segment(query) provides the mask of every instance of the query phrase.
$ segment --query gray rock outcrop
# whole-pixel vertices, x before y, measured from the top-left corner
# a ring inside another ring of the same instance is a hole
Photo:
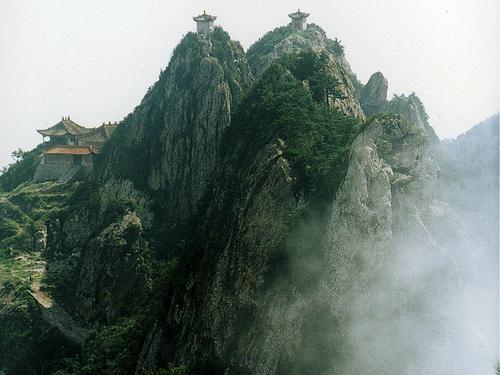
[[[171,240],[173,247],[178,239],[176,235],[182,230],[183,224],[194,212],[214,169],[216,157],[224,130],[229,126],[233,109],[252,80],[243,49],[239,43],[232,41],[222,29],[217,29],[208,35],[189,33],[176,49],[168,67],[160,76],[159,81],[151,88],[135,111],[126,118],[104,152],[98,173],[102,182],[114,177],[129,180],[155,200],[153,207],[165,238]]]
[[[450,366],[458,371],[462,367],[470,370],[472,362],[465,359],[454,362],[454,352],[469,352],[482,359],[474,346],[488,343],[478,336],[466,338],[463,321],[471,318],[469,309],[454,310],[454,306],[469,298],[465,281],[476,283],[479,251],[470,256],[475,243],[468,238],[472,233],[454,202],[447,201],[441,190],[441,166],[432,142],[424,128],[397,115],[376,117],[352,144],[348,172],[332,203],[326,227],[314,222],[289,228],[287,219],[302,205],[292,190],[294,176],[280,150],[280,144],[271,144],[246,168],[238,173],[247,192],[242,199],[231,200],[227,183],[216,184],[199,232],[200,242],[195,241],[196,252],[188,255],[198,259],[184,291],[173,295],[167,320],[169,329],[181,333],[175,342],[177,360],[183,364],[223,369],[230,372],[243,371],[262,374],[290,373],[301,374],[307,369],[327,373],[351,374],[365,371],[401,373],[414,371],[439,374]],[[300,247],[312,237],[323,237],[323,252],[301,251]],[[273,259],[282,259],[273,244],[283,240],[287,260],[276,274],[272,265]],[[234,173],[230,157],[220,169],[226,178]]]
[[[360,102],[364,112],[366,116],[370,116],[378,112],[383,109],[384,105],[386,104],[388,87],[388,82],[381,72],[377,72],[372,75],[367,83],[363,88],[361,92],[360,98]]]
[[[241,150],[237,147],[234,154],[226,159],[220,170],[222,174],[213,189],[213,196],[191,248],[188,256],[195,262],[197,271],[191,275],[183,292],[173,291],[168,318],[169,326],[182,334],[176,338],[178,350],[175,357],[182,363],[210,366],[218,358],[223,358],[234,369],[243,368],[249,366],[267,371],[276,367],[279,353],[263,353],[262,349],[273,349],[274,345],[247,347],[248,343],[238,344],[247,311],[248,328],[260,330],[265,322],[259,319],[255,322],[254,310],[260,302],[257,295],[265,282],[264,275],[268,267],[269,259],[278,256],[275,245],[280,241],[286,228],[287,218],[298,205],[292,189],[294,176],[282,151],[283,146],[279,140],[275,143],[271,143],[256,156],[246,155],[251,162],[243,164],[243,170],[236,170],[236,161]],[[228,189],[236,173],[241,176],[236,185]],[[234,188],[241,193],[235,201],[230,198],[235,192]],[[256,356],[254,364],[248,363]]]
[[[232,41],[221,28],[207,35],[189,33],[177,47],[167,69],[161,73],[159,80],[148,92],[139,106],[123,122],[103,149],[96,166],[93,189],[77,212],[63,221],[50,224],[47,254],[51,257],[50,267],[53,277],[69,281],[59,286],[57,297],[74,313],[90,323],[96,321],[113,322],[140,298],[145,297],[149,289],[149,243],[142,236],[143,230],[161,244],[155,250],[166,256],[173,256],[186,229],[186,224],[195,211],[212,175],[223,132],[229,126],[233,109],[252,80],[243,49],[239,43]]]
[[[445,165],[435,149],[435,143],[421,124],[408,121],[400,117],[389,118],[382,116],[375,119],[353,144],[348,173],[333,205],[326,249],[328,265],[321,294],[325,300],[331,301],[330,308],[343,338],[345,360],[339,369],[339,360],[330,365],[341,374],[362,373],[368,369],[375,373],[396,373],[407,372],[439,374],[451,369],[458,373],[467,373],[479,367],[486,371],[492,352],[477,351],[478,347],[491,348],[494,340],[488,332],[494,319],[490,312],[494,302],[487,302],[488,307],[477,312],[472,306],[480,303],[475,293],[481,290],[492,298],[490,283],[498,272],[485,260],[492,257],[491,249],[499,239],[491,237],[486,240],[480,227],[498,219],[498,211],[483,206],[482,200],[492,201],[490,193],[470,203],[476,208],[485,207],[483,218],[469,216],[457,199],[461,195],[451,189],[450,181],[443,181],[442,169]],[[482,334],[467,334],[469,324],[474,324]],[[483,225],[475,226],[473,220],[479,220]],[[484,190],[491,192],[491,186]]]

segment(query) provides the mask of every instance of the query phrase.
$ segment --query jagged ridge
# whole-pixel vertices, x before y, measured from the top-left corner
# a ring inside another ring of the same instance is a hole
[[[404,372],[419,365],[405,347],[374,364],[363,355],[363,338],[350,333],[364,330],[353,325],[370,315],[376,321],[390,315],[395,321],[412,311],[400,301],[418,304],[422,301],[406,297],[384,279],[387,264],[396,263],[398,252],[418,261],[411,245],[418,242],[422,255],[445,254],[438,258],[445,293],[457,280],[456,264],[467,269],[467,262],[459,255],[467,252],[468,241],[453,254],[449,246],[457,232],[464,229],[439,192],[440,172],[433,150],[434,137],[422,104],[414,94],[386,101],[387,83],[380,73],[363,88],[352,73],[337,42],[331,41],[317,25],[310,25],[303,33],[281,28],[265,36],[246,53],[252,69],[260,79],[254,85],[243,49],[219,28],[209,35],[188,34],[175,50],[171,62],[134,112],[127,117],[103,151],[93,183],[84,184],[75,195],[74,210],[51,221],[46,256],[49,261],[49,279],[55,287],[53,294],[80,324],[97,329],[78,359],[66,360],[67,373],[140,373],[141,369],[178,366],[190,373],[232,373],[301,374],[305,372],[360,373],[371,365],[375,372]],[[318,77],[298,75],[294,60],[326,63],[320,69],[324,83],[336,81],[336,89],[326,88],[325,95],[314,86]],[[373,115],[358,134],[357,121],[365,118],[358,97],[367,112],[393,112]],[[377,316],[377,295],[383,295],[389,307],[388,315]],[[412,277],[407,277],[399,285],[412,297]],[[439,236],[440,224],[450,230]],[[385,290],[394,291],[390,299]]]

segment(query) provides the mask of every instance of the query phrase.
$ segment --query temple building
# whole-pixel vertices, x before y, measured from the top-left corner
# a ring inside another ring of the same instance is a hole
[[[217,17],[208,14],[204,11],[202,15],[197,16],[192,18],[197,23],[197,32],[199,33],[203,33],[205,34],[210,32],[213,31],[214,27],[214,21],[215,21]]]
[[[99,149],[111,136],[118,126],[116,122],[114,123],[109,122],[108,124],[104,123],[100,126],[88,132],[77,137],[77,142],[79,146],[85,146],[94,147]]]
[[[298,11],[294,13],[287,15],[292,19],[291,24],[292,28],[298,31],[302,31],[305,30],[306,26],[306,21],[307,17],[311,14],[307,13],[301,12],[299,8]]]
[[[71,120],[69,116],[65,117],[63,116],[61,121],[51,127],[47,129],[37,130],[37,132],[41,134],[43,138],[43,142],[47,144],[60,145],[77,145],[77,138],[92,131],[94,129],[89,129],[77,124]]]
[[[100,148],[111,135],[118,126],[116,122],[113,125],[110,121],[108,124],[104,123],[99,127],[95,128],[87,128],[80,125],[71,120],[69,116],[67,117],[62,117],[61,121],[49,128],[36,131],[43,136],[43,143],[47,145],[70,146],[92,146]]]
[[[69,182],[73,179],[86,176],[92,171],[95,155],[99,154],[99,150],[111,136],[117,127],[117,123],[104,123],[100,126],[96,128],[87,128],[80,125],[71,120],[69,116],[63,117],[61,121],[47,129],[37,130],[43,137],[43,144],[48,147],[43,152],[42,160],[35,172],[34,181],[39,182],[53,180],[63,183]]]
[[[67,146],[62,147],[53,147],[43,152],[43,157],[35,172],[34,181],[39,182],[54,180],[61,183],[66,183],[74,179],[84,177],[90,174],[93,168],[94,158],[98,151],[98,149],[91,147]]]

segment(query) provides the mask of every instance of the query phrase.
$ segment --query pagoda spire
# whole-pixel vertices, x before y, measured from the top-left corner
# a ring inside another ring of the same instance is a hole
[[[298,8],[297,12],[289,14],[288,16],[292,19],[291,25],[294,29],[298,31],[302,31],[305,30],[306,26],[306,21],[307,17],[311,14],[303,12]]]
[[[206,13],[205,9],[202,14],[193,18],[197,25],[197,32],[200,33],[206,34],[214,30],[214,22],[215,21],[217,17]]]

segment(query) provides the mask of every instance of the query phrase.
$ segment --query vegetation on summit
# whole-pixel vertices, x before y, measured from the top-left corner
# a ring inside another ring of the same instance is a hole
[[[358,123],[331,106],[330,103],[341,95],[336,88],[337,83],[327,72],[327,55],[310,51],[294,55],[286,55],[270,66],[244,99],[235,113],[232,125],[227,136],[234,139],[242,136],[250,141],[247,146],[256,151],[265,143],[278,138],[283,139],[285,146],[285,156],[292,162],[299,177],[299,189],[310,193],[327,188],[333,193],[340,183],[346,171],[350,145],[358,132]],[[233,143],[228,141],[225,147]]]
[[[247,59],[250,66],[252,67],[256,65],[256,61],[263,56],[264,56],[271,52],[275,45],[277,44],[287,37],[293,34],[294,30],[289,26],[281,26],[267,33],[263,36],[248,49],[247,54]]]

